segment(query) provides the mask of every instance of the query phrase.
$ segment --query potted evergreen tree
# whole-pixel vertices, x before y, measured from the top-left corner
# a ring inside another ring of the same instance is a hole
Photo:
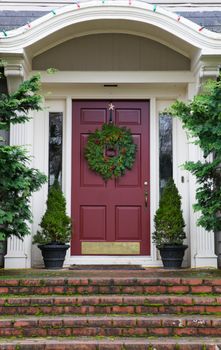
[[[41,250],[44,262],[46,268],[53,269],[62,269],[67,249],[71,246],[66,243],[70,241],[71,233],[71,221],[70,217],[66,215],[66,202],[60,186],[57,180],[55,180],[54,184],[50,187],[47,202],[47,208],[45,213],[42,219],[40,224],[41,230],[37,232],[33,239],[33,243],[36,244],[37,243],[40,250]]]
[[[161,257],[165,268],[180,268],[182,264],[184,253],[188,246],[183,244],[183,241],[186,237],[184,230],[185,225],[181,208],[181,197],[175,184],[173,179],[169,179],[162,193],[160,201],[158,210],[156,212],[154,219],[155,231],[153,234],[153,241],[156,245],[160,252]]]

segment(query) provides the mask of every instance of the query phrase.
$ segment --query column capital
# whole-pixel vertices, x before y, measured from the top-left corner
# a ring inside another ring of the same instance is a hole
[[[4,73],[7,79],[7,82],[9,93],[11,93],[17,90],[18,86],[22,83],[24,76],[24,72],[23,65],[20,63],[14,63],[12,64],[7,64],[4,69]]]
[[[203,63],[200,69],[200,71],[199,73],[201,82],[203,82],[208,79],[217,79],[219,75],[220,71],[220,64],[214,63],[216,64],[205,64]]]

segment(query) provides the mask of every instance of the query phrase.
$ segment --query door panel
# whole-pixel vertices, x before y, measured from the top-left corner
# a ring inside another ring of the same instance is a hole
[[[90,170],[84,157],[84,148],[87,141],[88,134],[103,126],[102,124],[109,121],[110,112],[108,109],[109,101],[73,101],[73,138],[72,161],[72,218],[73,222],[72,255],[87,254],[103,254],[118,255],[121,248],[123,254],[139,254],[146,255],[150,254],[149,209],[149,101],[111,101],[115,107],[112,113],[113,122],[117,125],[128,127],[131,131],[134,141],[137,145],[136,159],[132,170],[127,171],[125,175],[116,180],[104,181],[101,177]],[[148,184],[146,188],[148,193],[147,204],[145,206],[144,186],[145,180]]]

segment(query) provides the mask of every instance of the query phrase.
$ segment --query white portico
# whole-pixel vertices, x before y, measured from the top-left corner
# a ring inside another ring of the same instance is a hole
[[[141,1],[128,2],[124,1],[83,1],[78,3],[59,8],[25,26],[0,35],[0,55],[6,62],[5,71],[9,91],[16,89],[18,83],[37,72],[41,73],[42,91],[44,98],[44,109],[40,112],[34,113],[32,121],[26,125],[13,127],[10,132],[10,144],[24,144],[28,146],[33,157],[33,166],[48,174],[50,158],[49,154],[50,128],[53,116],[61,118],[62,128],[62,185],[67,201],[67,211],[71,215],[75,194],[73,190],[73,174],[76,170],[73,142],[75,136],[73,126],[73,106],[80,101],[123,101],[125,107],[134,101],[147,101],[149,108],[149,193],[150,197],[149,214],[150,249],[148,254],[125,255],[109,254],[75,254],[70,250],[65,264],[76,263],[92,264],[99,263],[140,263],[146,266],[161,266],[161,262],[151,241],[154,214],[158,206],[160,182],[164,181],[160,161],[160,113],[176,99],[188,100],[197,94],[203,81],[208,78],[217,79],[221,54],[221,34],[211,32],[198,25],[160,7]],[[182,197],[183,208],[186,227],[188,249],[185,260],[185,266],[198,267],[217,267],[217,258],[214,252],[214,234],[206,232],[196,225],[197,218],[192,209],[192,205],[195,201],[195,191],[196,187],[194,178],[179,166],[187,160],[196,160],[201,158],[200,150],[189,142],[180,122],[174,118],[170,130],[172,143],[171,152],[171,171]],[[38,249],[32,246],[30,235],[22,242],[14,238],[9,239],[8,250],[5,260],[5,267],[28,267],[42,263]],[[32,204],[34,220],[31,231],[35,233],[45,208],[48,188],[46,184],[39,192],[34,194]],[[79,218],[73,217],[74,226]]]

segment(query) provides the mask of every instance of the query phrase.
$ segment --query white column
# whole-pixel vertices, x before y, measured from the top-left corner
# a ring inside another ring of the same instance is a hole
[[[215,254],[215,238],[213,232],[209,232],[200,226],[197,226],[197,220],[201,214],[198,212],[194,213],[192,205],[196,202],[195,196],[197,185],[194,176],[190,175],[189,181],[190,203],[190,229],[191,251],[191,267],[210,267],[217,268],[217,257]],[[202,153],[198,147],[190,143],[189,148],[189,155],[190,159],[194,161],[203,159]]]
[[[31,235],[25,237],[21,240],[14,236],[8,239],[7,251],[7,255],[5,257],[5,268],[29,268],[31,265]],[[11,126],[10,133],[10,145],[25,145],[29,152],[32,154],[33,134],[33,122],[32,120],[29,122],[24,124]],[[30,225],[30,231],[32,226]]]

